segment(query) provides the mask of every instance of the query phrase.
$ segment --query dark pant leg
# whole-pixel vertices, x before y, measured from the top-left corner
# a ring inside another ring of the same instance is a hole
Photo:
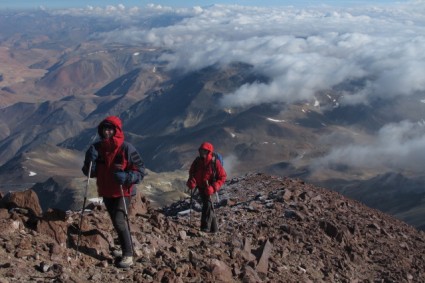
[[[132,256],[131,237],[128,227],[124,208],[123,197],[117,198],[104,198],[103,200],[112,221],[114,227],[118,235],[118,237],[123,254],[123,256]],[[126,207],[128,208],[129,198],[124,198]]]
[[[213,232],[214,233],[218,231],[218,227],[217,218],[215,212],[213,212],[213,216],[211,220],[210,232]]]
[[[218,228],[214,211],[213,210],[211,198],[208,196],[201,194],[202,203],[203,203],[201,219],[201,230],[206,231],[217,232]]]
[[[202,205],[201,222],[201,230],[205,231],[209,230],[208,221],[210,210],[210,204],[208,198],[201,194]]]

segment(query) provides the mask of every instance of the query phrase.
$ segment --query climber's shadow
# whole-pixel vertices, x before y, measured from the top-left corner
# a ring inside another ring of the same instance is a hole
[[[89,247],[87,239],[92,238],[97,235],[103,238],[107,241],[105,237],[99,230],[95,229],[90,230],[86,231],[81,231],[81,235],[79,229],[73,225],[70,225],[68,228],[67,233],[69,241],[68,243],[68,247],[77,251],[83,253],[100,261],[108,260],[112,260],[111,257],[108,257],[101,253],[99,253],[97,249],[93,247]],[[79,233],[80,235],[80,240],[78,244],[78,243]]]

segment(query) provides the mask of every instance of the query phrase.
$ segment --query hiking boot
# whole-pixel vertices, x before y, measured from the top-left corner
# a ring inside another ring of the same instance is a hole
[[[111,253],[112,256],[116,258],[121,257],[122,257],[122,251],[120,250],[113,250]]]
[[[124,256],[121,260],[121,261],[117,263],[117,267],[122,268],[128,268],[132,266],[133,264],[133,257],[131,256]]]

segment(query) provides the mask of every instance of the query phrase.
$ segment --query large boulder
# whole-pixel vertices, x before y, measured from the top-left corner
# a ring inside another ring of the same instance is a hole
[[[7,209],[20,208],[28,209],[33,215],[38,216],[42,216],[42,209],[40,205],[38,196],[33,190],[29,189],[24,191],[14,192],[10,192],[5,195],[0,201],[0,207],[7,208]]]
[[[149,200],[139,191],[137,191],[136,195],[132,197],[129,207],[129,217],[133,217],[137,215],[143,215],[147,213],[149,204]]]

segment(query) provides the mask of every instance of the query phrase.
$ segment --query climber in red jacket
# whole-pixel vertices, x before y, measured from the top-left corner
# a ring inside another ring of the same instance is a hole
[[[187,183],[188,188],[193,190],[198,187],[203,205],[202,209],[201,224],[201,231],[210,232],[214,233],[218,231],[218,226],[212,203],[211,196],[212,195],[219,190],[226,180],[227,175],[219,159],[214,157],[213,156],[214,148],[212,144],[204,141],[199,148],[199,155],[193,162],[189,171],[189,177]]]
[[[82,169],[83,173],[96,178],[97,188],[99,196],[103,198],[104,203],[117,233],[122,251],[113,254],[121,258],[117,265],[118,267],[125,268],[130,267],[133,263],[133,250],[127,212],[131,197],[135,191],[134,185],[143,180],[145,173],[145,167],[141,157],[133,145],[124,140],[124,134],[122,130],[122,123],[118,116],[109,116],[100,123],[97,130],[101,140],[91,145],[85,155],[84,165]],[[91,172],[88,172],[91,164]]]

